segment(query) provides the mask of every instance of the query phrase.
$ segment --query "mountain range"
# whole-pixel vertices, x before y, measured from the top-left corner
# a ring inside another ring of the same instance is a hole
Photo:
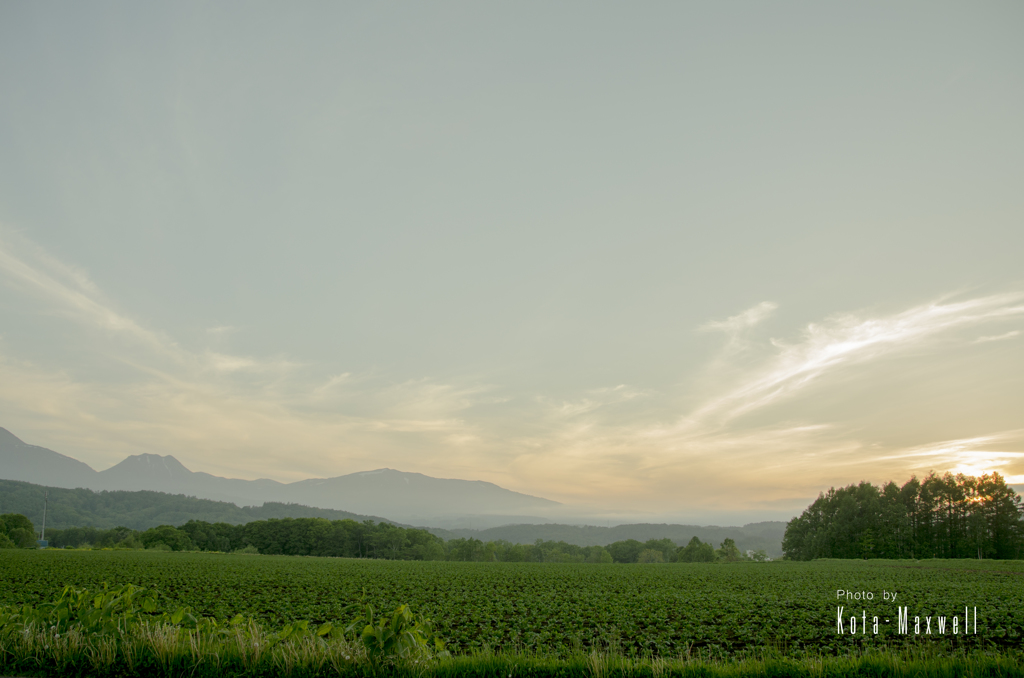
[[[668,537],[681,544],[696,536],[715,545],[728,536],[744,548],[763,548],[774,558],[780,555],[785,522],[773,521],[730,527],[640,523],[605,526],[565,524],[535,514],[557,515],[560,503],[515,492],[487,482],[432,478],[421,474],[382,469],[330,478],[284,483],[266,479],[247,481],[191,471],[171,455],[136,454],[101,472],[75,459],[46,448],[25,443],[0,426],[0,512],[21,512],[41,526],[44,490],[49,492],[48,525],[52,528],[83,526],[106,528],[121,525],[140,530],[162,524],[180,525],[192,519],[237,524],[269,518],[300,517],[388,521],[407,526],[422,526],[444,539],[469,538],[527,543],[542,540],[564,541],[582,546],[603,545],[626,539],[648,540]]]
[[[391,520],[420,525],[485,528],[514,522],[539,524],[549,520],[531,515],[561,506],[558,502],[508,490],[489,482],[437,478],[385,468],[328,478],[317,478],[287,483],[267,479],[249,480],[226,478],[189,470],[171,455],[142,454],[130,456],[109,469],[97,471],[80,461],[46,448],[25,443],[5,428],[0,427],[0,479],[20,481],[53,487],[116,491],[147,490],[233,503],[239,506],[259,506],[269,502],[303,505],[367,515],[382,515]]]
[[[232,503],[150,491],[95,491],[84,488],[69,489],[42,486],[25,482],[0,479],[0,514],[19,513],[29,518],[37,530],[43,530],[44,496],[48,497],[45,524],[48,536],[54,530],[78,527],[105,529],[124,527],[141,531],[161,525],[180,526],[191,520],[240,524],[258,520],[296,518],[390,522],[383,518],[293,504],[268,502],[260,506],[239,507]],[[603,545],[630,539],[641,541],[669,538],[678,545],[685,545],[694,535],[706,543],[718,544],[731,537],[742,551],[763,549],[773,558],[782,556],[781,544],[787,523],[775,521],[748,524],[741,527],[730,527],[643,523],[618,525],[613,527],[559,524],[512,524],[486,529],[449,529],[427,526],[419,526],[444,539],[477,539],[484,542],[501,540],[522,544],[532,544],[538,541],[563,541],[580,546]]]

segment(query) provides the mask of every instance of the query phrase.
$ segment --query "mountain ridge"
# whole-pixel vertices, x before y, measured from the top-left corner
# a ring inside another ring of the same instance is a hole
[[[718,544],[726,538],[732,538],[741,549],[763,549],[772,557],[782,556],[781,543],[786,523],[777,522],[755,523],[734,527],[639,523],[609,527],[552,523],[536,525],[514,524],[480,530],[466,529],[447,530],[442,528],[405,524],[379,517],[300,505],[268,502],[258,507],[239,507],[230,503],[151,491],[95,491],[84,488],[73,489],[48,487],[20,481],[0,480],[0,513],[19,513],[28,517],[38,529],[42,527],[43,495],[48,492],[47,529],[64,529],[74,527],[91,527],[101,529],[120,527],[143,530],[165,524],[180,526],[191,520],[237,524],[270,519],[301,518],[387,522],[406,528],[415,527],[426,530],[445,540],[460,539],[478,539],[483,542],[503,540],[515,543],[532,544],[538,541],[563,541],[580,546],[604,545],[623,540],[671,539],[678,545],[684,545],[693,535],[708,543]]]
[[[506,489],[486,481],[439,478],[387,468],[382,468],[327,478],[312,478],[286,483],[267,479],[245,480],[191,471],[173,456],[148,453],[132,455],[104,471],[97,471],[84,463],[49,449],[26,443],[5,428],[0,427],[0,478],[70,489],[80,487],[98,491],[133,491],[146,490],[228,502],[241,506],[261,505],[266,502],[293,503],[368,515],[386,515],[389,519],[409,523],[464,516],[485,516],[492,514],[510,517],[560,506],[558,502]]]
[[[42,527],[44,493],[48,495],[46,523],[47,529],[64,529],[72,527],[93,527],[101,529],[120,527],[142,530],[166,524],[178,526],[192,520],[238,524],[275,518],[324,518],[330,520],[346,520],[388,522],[404,527],[411,527],[382,517],[294,504],[267,502],[260,506],[238,506],[231,503],[145,490],[133,491],[109,490],[97,491],[86,488],[64,488],[44,486],[26,482],[0,479],[0,513],[19,513],[29,518],[38,529]]]

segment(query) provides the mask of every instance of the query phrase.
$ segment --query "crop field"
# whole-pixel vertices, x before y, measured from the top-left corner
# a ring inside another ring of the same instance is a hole
[[[872,648],[919,648],[930,651],[1020,648],[1024,640],[1024,563],[1017,561],[829,561],[711,564],[602,565],[422,562],[127,551],[0,551],[0,604],[40,603],[65,585],[84,587],[130,583],[158,590],[170,603],[191,606],[196,613],[225,620],[239,613],[275,627],[296,620],[343,621],[342,608],[363,590],[377,609],[389,611],[402,602],[432,618],[452,653],[463,654],[486,648],[566,656],[578,651],[608,650],[626,655],[740,657],[767,649],[789,656],[847,653]],[[897,607],[907,607],[908,632],[898,632]],[[837,628],[837,608],[843,607],[843,634]]]

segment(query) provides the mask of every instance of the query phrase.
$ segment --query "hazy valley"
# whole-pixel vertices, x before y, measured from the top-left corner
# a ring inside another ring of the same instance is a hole
[[[423,527],[445,540],[461,538],[531,544],[538,540],[563,541],[581,546],[604,545],[627,539],[645,540],[668,538],[682,545],[693,536],[715,544],[732,537],[741,549],[764,549],[771,557],[779,556],[786,523],[778,521],[753,522],[742,527],[639,523],[604,525],[559,522],[540,515],[563,507],[558,502],[514,492],[488,482],[444,479],[386,469],[323,479],[310,479],[289,484],[268,480],[229,479],[189,470],[172,456],[134,455],[105,471],[97,471],[77,460],[44,447],[29,444],[0,427],[0,513],[22,513],[41,526],[44,490],[48,491],[47,525],[53,529],[86,526],[102,528],[121,526],[142,530],[164,524],[180,525],[190,520],[236,524],[275,518],[318,518],[388,521],[398,525]]]

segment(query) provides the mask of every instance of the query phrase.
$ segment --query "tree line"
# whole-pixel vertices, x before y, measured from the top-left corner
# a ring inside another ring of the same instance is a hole
[[[864,482],[823,493],[798,517],[788,523],[783,542],[785,558],[800,560],[819,558],[887,558],[891,559],[952,558],[1020,559],[1024,554],[1024,513],[1020,497],[997,472],[977,477],[947,473],[941,476],[931,473],[922,480],[913,477],[901,486],[891,481],[880,487]]]
[[[411,560],[594,563],[723,562],[745,560],[767,560],[764,551],[742,554],[732,539],[726,538],[718,549],[694,536],[686,546],[679,546],[670,539],[652,539],[645,542],[629,539],[602,546],[579,546],[561,541],[537,541],[533,544],[520,544],[502,540],[484,542],[474,538],[457,538],[446,541],[423,529],[401,527],[385,522],[342,520],[331,521],[321,518],[286,518],[250,522],[242,525],[192,520],[179,527],[165,525],[142,531],[121,527],[110,529],[83,527],[47,531],[50,546],[60,548],[80,547],[261,553],[267,555],[290,555]]]

